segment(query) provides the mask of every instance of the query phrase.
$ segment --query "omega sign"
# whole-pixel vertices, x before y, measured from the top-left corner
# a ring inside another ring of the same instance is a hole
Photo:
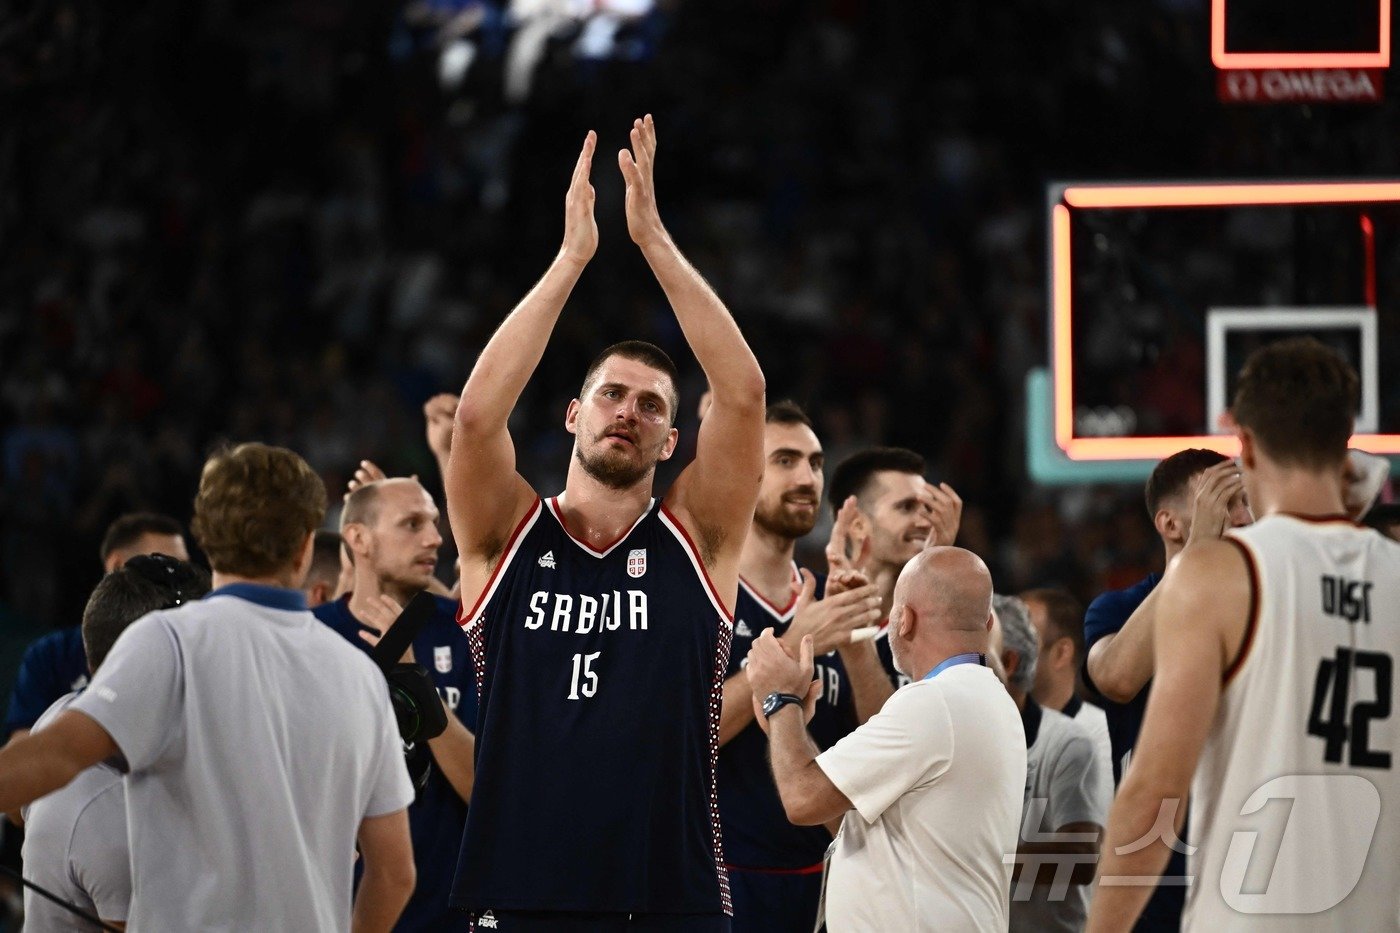
[[[1323,103],[1373,103],[1381,101],[1383,92],[1383,72],[1378,69],[1231,69],[1218,72],[1218,96],[1225,103],[1316,102]]]

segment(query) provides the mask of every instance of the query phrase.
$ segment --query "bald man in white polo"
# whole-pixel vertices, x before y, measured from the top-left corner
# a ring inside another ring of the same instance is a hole
[[[1011,867],[1004,857],[1016,851],[1026,771],[1024,730],[1016,707],[986,661],[993,585],[985,564],[971,552],[955,547],[931,547],[907,563],[896,584],[888,636],[897,668],[914,680],[894,694],[876,716],[821,754],[804,727],[820,687],[813,683],[810,638],[795,660],[768,631],[755,642],[747,665],[760,723],[769,734],[774,778],[789,819],[800,826],[842,820],[828,870],[825,915],[831,933],[853,930],[1006,930]]]

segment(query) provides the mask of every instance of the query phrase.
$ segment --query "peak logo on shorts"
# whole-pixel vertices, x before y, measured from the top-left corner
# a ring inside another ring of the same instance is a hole
[[[498,929],[498,922],[491,909],[478,916],[476,925],[483,929]]]
[[[647,565],[647,553],[645,548],[633,549],[629,552],[627,562],[627,572],[630,577],[635,578],[640,578],[646,573]]]

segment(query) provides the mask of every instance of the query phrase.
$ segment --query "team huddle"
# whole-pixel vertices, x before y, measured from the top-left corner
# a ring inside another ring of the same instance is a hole
[[[1358,401],[1357,376],[1340,356],[1310,340],[1279,341],[1249,357],[1231,407],[1240,460],[1192,449],[1162,461],[1147,488],[1147,506],[1166,550],[1167,571],[1082,609],[1060,589],[1001,595],[979,555],[956,546],[963,502],[912,450],[871,447],[827,468],[811,419],[793,402],[768,403],[764,372],[724,304],[678,249],[659,217],[654,184],[655,122],[647,115],[619,154],[627,224],[708,382],[693,460],[657,499],[655,468],[677,451],[678,372],[663,350],[636,339],[610,345],[589,366],[563,420],[575,440],[563,492],[543,496],[521,475],[509,419],[597,245],[590,132],[566,193],[564,241],[552,264],[482,349],[459,398],[433,398],[424,410],[460,564],[450,592],[436,578],[440,509],[415,478],[386,478],[365,463],[341,509],[340,535],[322,533],[327,491],[294,451],[248,443],[214,454],[201,476],[191,527],[213,577],[190,565],[178,524],[136,524],[104,545],[105,570],[63,663],[81,665],[46,697],[0,754],[0,808],[27,823],[26,878],[53,898],[26,893],[27,928],[171,930],[788,931],[1242,929],[1400,929],[1400,788],[1391,776],[1392,660],[1400,642],[1400,545],[1355,522],[1347,446]],[[401,704],[368,654],[417,594],[432,592],[432,612],[402,661],[422,666],[445,709],[447,726],[429,738],[409,741]],[[834,520],[823,569],[798,567],[795,546],[818,526],[824,498]]]

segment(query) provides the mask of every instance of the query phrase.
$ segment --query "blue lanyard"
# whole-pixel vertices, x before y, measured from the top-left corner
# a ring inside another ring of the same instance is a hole
[[[939,664],[926,676],[922,680],[926,681],[934,678],[948,668],[961,664],[973,663],[985,666],[986,662],[985,654],[977,653],[965,653],[950,657]]]

